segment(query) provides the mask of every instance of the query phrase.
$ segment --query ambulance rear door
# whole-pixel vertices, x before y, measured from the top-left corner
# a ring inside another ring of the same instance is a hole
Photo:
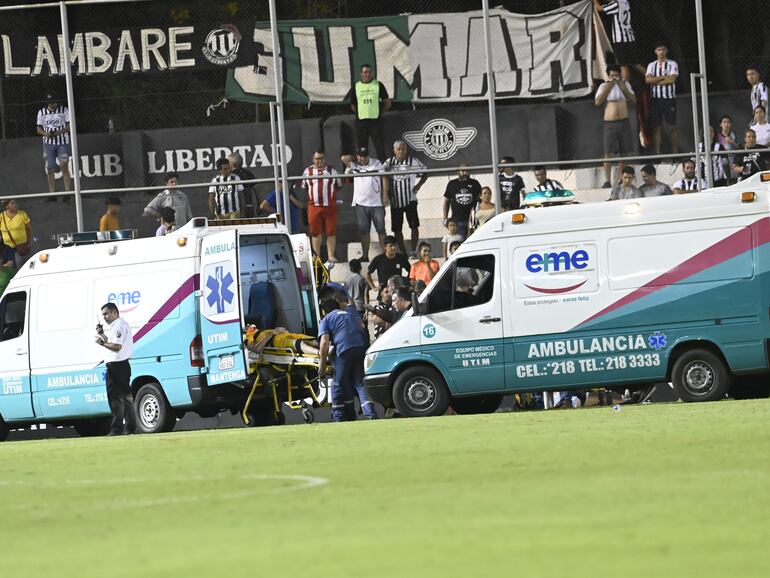
[[[203,238],[201,247],[200,278],[200,301],[202,346],[207,372],[207,383],[213,385],[245,379],[247,363],[246,354],[243,344],[243,308],[239,288],[238,231],[233,229],[209,235]]]
[[[320,315],[315,274],[313,263],[313,257],[309,237],[304,234],[296,234],[291,237],[295,261],[299,269],[298,276],[302,298],[305,323],[304,334],[317,335],[318,327],[320,320]]]

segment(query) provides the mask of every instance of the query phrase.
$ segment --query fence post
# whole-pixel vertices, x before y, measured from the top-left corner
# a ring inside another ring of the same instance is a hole
[[[72,176],[74,188],[77,230],[79,232],[83,232],[83,218],[82,201],[80,183],[80,175],[78,141],[75,109],[74,102],[74,91],[71,66],[71,60],[70,41],[67,14],[67,8],[65,2],[59,2],[63,41],[64,59],[64,66],[66,82],[67,99],[67,103],[70,115],[70,135],[72,156],[71,154],[73,172]]]
[[[493,174],[492,188],[496,214],[500,212],[501,206],[501,199],[498,175],[498,165],[499,157],[497,135],[495,100],[496,89],[492,63],[491,36],[490,27],[489,0],[482,0],[485,44],[486,65],[488,88],[488,93],[491,152],[492,156]]]
[[[292,234],[290,214],[290,192],[287,179],[287,170],[285,156],[285,131],[284,112],[282,94],[282,60],[277,22],[275,0],[269,0],[270,21],[273,45],[274,71],[275,95],[279,143],[278,147],[281,170],[281,179],[283,191],[281,211],[283,215],[283,219],[290,233]]]
[[[706,179],[709,186],[713,186],[713,166],[711,160],[711,144],[708,139],[710,122],[706,65],[705,46],[702,0],[695,0],[698,50],[699,63],[701,82],[701,101],[702,125],[706,173]]]

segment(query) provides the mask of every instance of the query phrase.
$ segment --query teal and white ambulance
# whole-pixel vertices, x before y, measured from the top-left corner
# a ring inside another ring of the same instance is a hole
[[[683,401],[709,401],[724,398],[727,393],[769,393],[770,293],[770,173],[761,173],[733,186],[684,195],[530,209],[500,214],[471,236],[449,260],[405,317],[373,344],[367,352],[365,384],[371,398],[408,416],[442,415],[450,404],[459,412],[488,412],[497,409],[504,393],[607,387],[621,390],[669,380]]]
[[[315,335],[319,319],[309,238],[305,235],[289,235],[285,227],[272,218],[209,222],[206,218],[195,218],[182,228],[164,237],[121,240],[118,234],[75,233],[60,236],[60,246],[34,255],[12,280],[0,300],[0,441],[12,430],[40,423],[72,425],[82,436],[106,433],[109,422],[102,348],[93,342],[102,304],[113,301],[132,328],[134,340],[131,382],[136,404],[138,429],[146,433],[170,431],[183,413],[194,412],[206,418],[228,410],[234,413],[243,409],[250,387],[247,353],[243,344],[244,321],[251,320],[263,328],[282,326],[293,332]],[[245,411],[254,425],[275,419],[272,399],[264,388]]]

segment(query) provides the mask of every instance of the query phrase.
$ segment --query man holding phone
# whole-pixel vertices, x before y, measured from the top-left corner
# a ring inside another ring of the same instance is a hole
[[[102,306],[101,311],[103,317],[108,326],[108,332],[105,334],[102,324],[97,324],[96,328],[97,334],[96,343],[108,350],[106,361],[106,385],[108,401],[112,415],[112,420],[109,436],[134,434],[135,424],[134,402],[130,386],[131,369],[129,359],[132,353],[133,343],[132,331],[128,323],[119,316],[119,310],[114,303],[109,302]]]

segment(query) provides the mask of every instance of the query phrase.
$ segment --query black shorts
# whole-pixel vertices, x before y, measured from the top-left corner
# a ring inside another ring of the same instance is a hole
[[[628,119],[613,121],[604,121],[603,134],[604,151],[605,155],[616,154],[629,154],[633,152],[633,148],[630,124]]]
[[[409,226],[411,229],[415,229],[419,227],[420,223],[417,208],[418,204],[417,201],[413,201],[405,207],[395,207],[391,206],[391,211],[392,231],[395,233],[401,233],[403,226],[403,218],[405,214]]]
[[[628,66],[640,63],[637,49],[636,42],[613,43],[613,50],[616,63],[621,66]]]
[[[651,126],[656,127],[664,123],[664,122],[670,126],[676,126],[676,99],[658,98],[651,98],[650,101],[650,110],[649,108]]]

